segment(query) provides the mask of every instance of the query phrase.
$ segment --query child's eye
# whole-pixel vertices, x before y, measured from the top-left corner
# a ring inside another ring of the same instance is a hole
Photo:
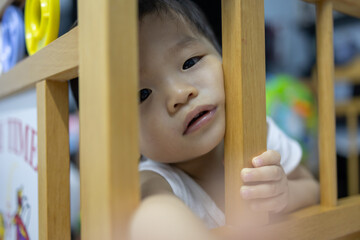
[[[183,65],[182,69],[185,70],[192,67],[193,66],[203,57],[200,56],[195,56],[197,57],[193,57],[185,61]]]
[[[139,92],[139,97],[140,103],[141,103],[147,99],[150,95],[152,92],[152,90],[150,89],[144,88],[146,89],[141,89]]]

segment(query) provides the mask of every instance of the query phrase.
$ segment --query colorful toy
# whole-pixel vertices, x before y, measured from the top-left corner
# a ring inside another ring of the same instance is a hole
[[[9,71],[11,68],[25,56],[24,24],[23,15],[22,10],[14,6],[10,5],[11,6],[7,7],[2,18],[2,22],[1,37],[2,41],[1,48],[1,61],[2,71],[5,72]]]
[[[36,52],[57,38],[59,33],[60,19],[60,0],[27,0],[25,7],[25,36],[27,49],[30,55],[34,54]]]
[[[295,78],[288,75],[278,75],[269,78],[266,83],[266,107],[267,115],[271,116],[281,129],[301,144],[304,155],[304,159],[312,158],[313,157],[316,146],[317,117],[315,100],[313,94],[306,85]]]

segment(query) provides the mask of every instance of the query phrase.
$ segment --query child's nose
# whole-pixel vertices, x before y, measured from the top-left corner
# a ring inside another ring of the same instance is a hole
[[[186,86],[178,87],[172,89],[174,90],[169,93],[169,96],[167,104],[168,111],[172,114],[178,111],[178,109],[189,101],[189,100],[198,96],[198,91],[195,87],[188,85]]]

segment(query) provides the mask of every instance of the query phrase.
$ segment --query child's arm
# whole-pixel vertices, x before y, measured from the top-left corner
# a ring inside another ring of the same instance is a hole
[[[318,183],[304,167],[299,166],[287,176],[280,164],[280,154],[275,151],[269,150],[252,160],[254,168],[246,168],[241,171],[242,178],[245,184],[241,189],[241,194],[243,198],[251,201],[250,206],[255,211],[268,211],[273,213],[288,212],[310,205],[315,204],[319,201],[319,187]]]
[[[319,184],[314,178],[310,172],[303,166],[299,165],[296,169],[287,176],[289,180],[290,197],[288,206],[284,210],[284,212],[290,212],[300,208],[318,203],[320,200],[320,189]]]
[[[188,207],[179,199],[173,194],[170,185],[158,174],[148,171],[141,172],[142,198],[144,199],[136,211],[130,224],[130,240],[142,240],[146,239],[151,240],[185,239],[202,240],[214,240],[214,238],[200,219],[194,215]]]

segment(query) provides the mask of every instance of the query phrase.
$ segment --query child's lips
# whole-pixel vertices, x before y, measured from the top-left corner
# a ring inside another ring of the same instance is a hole
[[[214,105],[201,105],[203,106],[196,107],[194,110],[187,114],[187,115],[184,122],[184,128],[183,135],[184,135],[188,134],[197,130],[206,124],[212,119],[215,114],[217,107]]]

